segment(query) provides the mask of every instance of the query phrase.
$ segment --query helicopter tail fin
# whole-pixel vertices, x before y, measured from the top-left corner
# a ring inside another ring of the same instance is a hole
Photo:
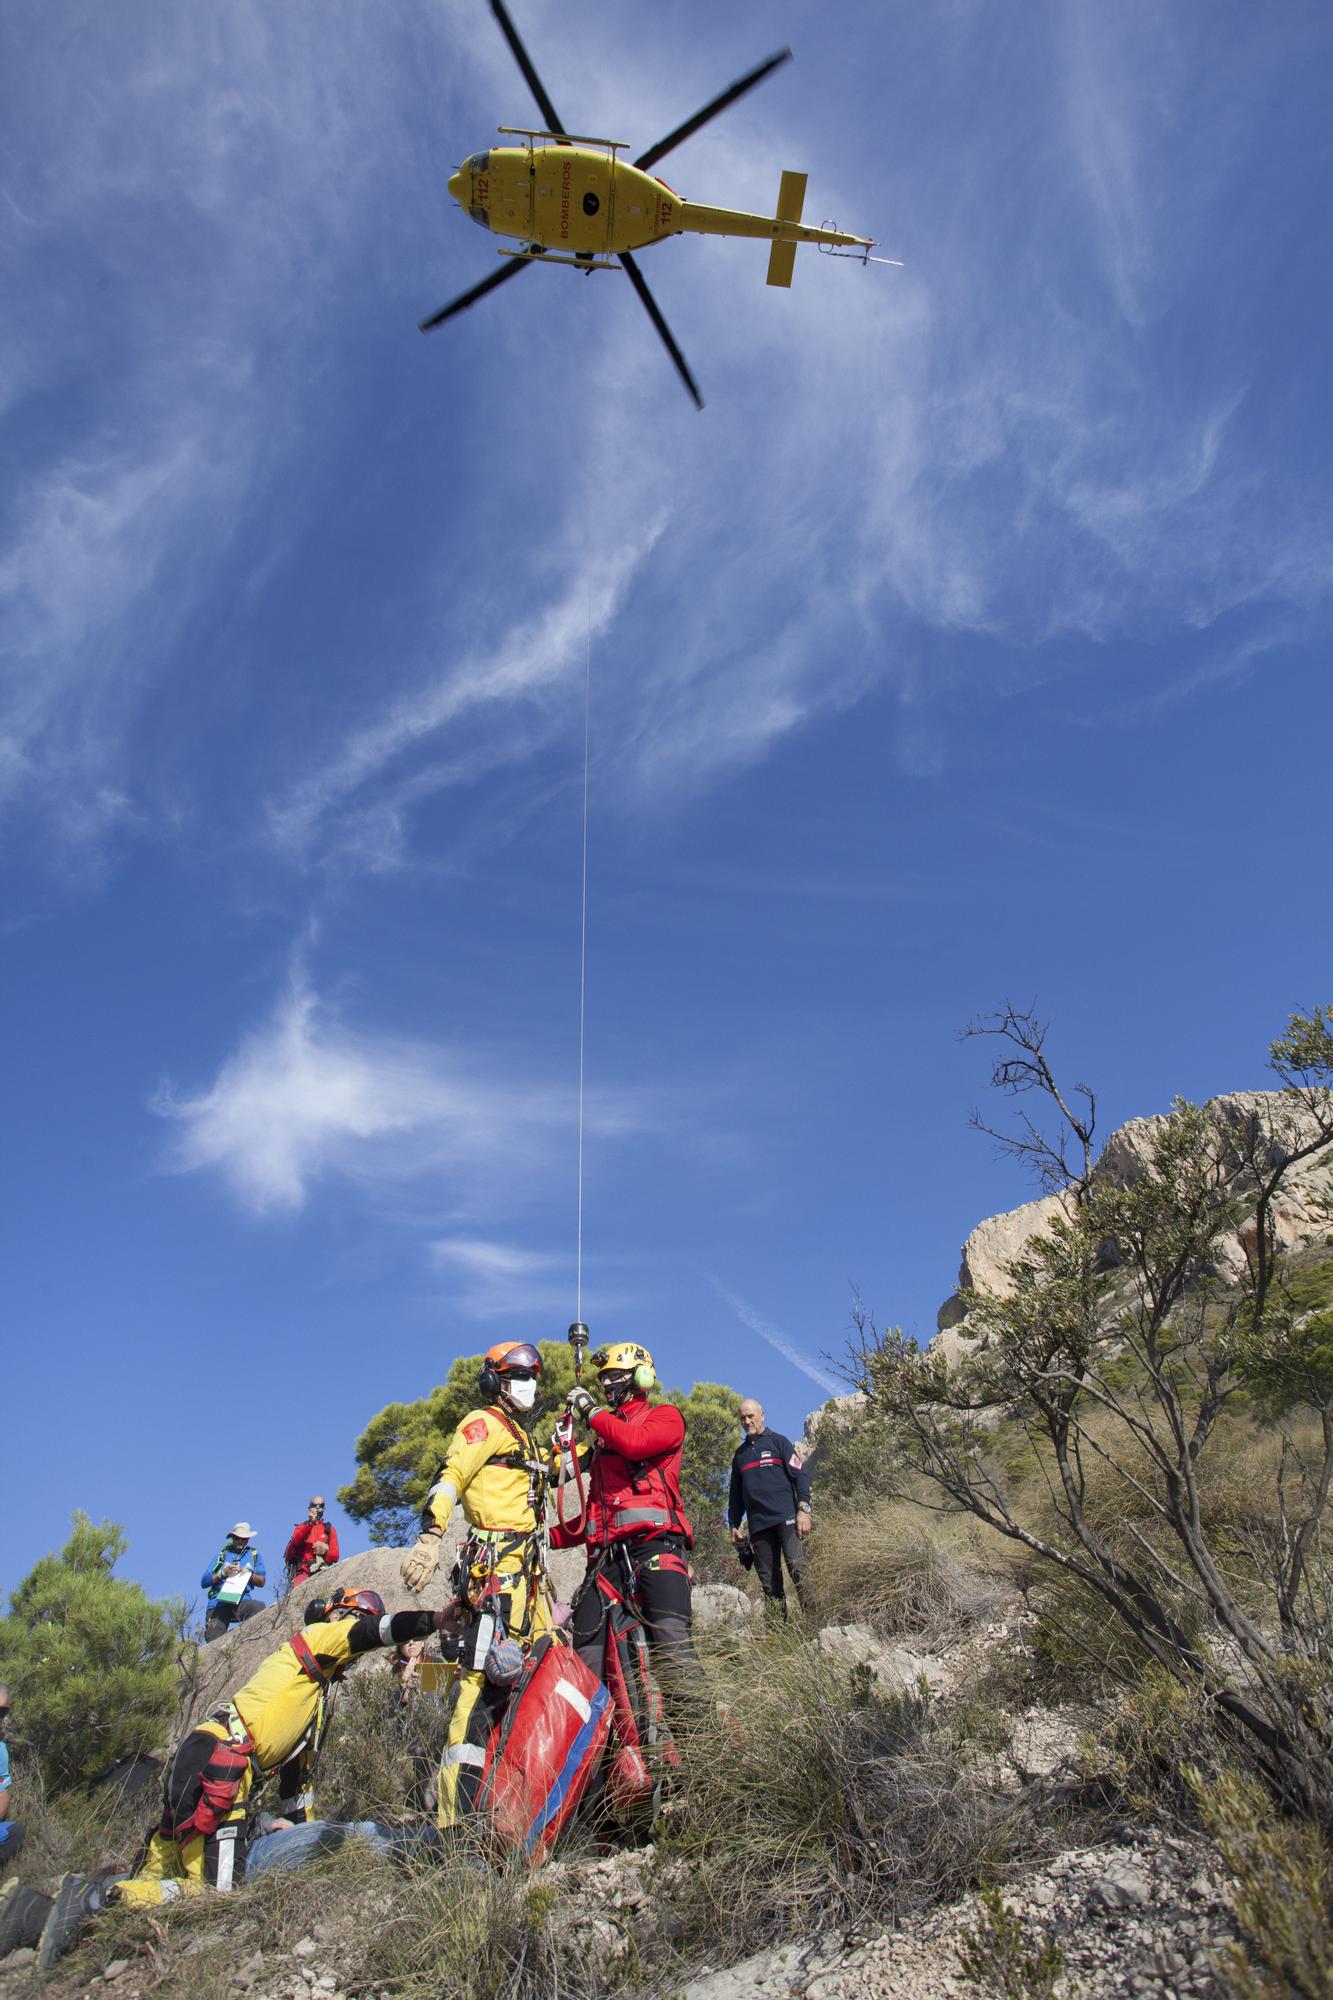
[[[778,221],[799,222],[802,214],[807,178],[805,173],[782,171],[775,217]],[[775,241],[771,249],[767,275],[767,284],[785,287],[791,287],[797,245],[793,242]]]

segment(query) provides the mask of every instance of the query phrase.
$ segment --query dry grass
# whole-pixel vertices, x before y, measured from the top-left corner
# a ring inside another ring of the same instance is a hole
[[[688,1934],[716,1962],[773,1938],[805,1935],[816,1926],[845,1925],[870,1917],[896,1920],[997,1872],[1036,1836],[1021,1802],[986,1787],[945,1721],[914,1696],[885,1697],[868,1677],[840,1670],[796,1634],[775,1632],[732,1660],[725,1673],[726,1698],[718,1713],[706,1712],[685,1742],[687,1771],[664,1850],[688,1859]]]
[[[642,1865],[643,1908],[630,1920],[580,1890],[588,1835],[563,1845],[564,1867],[547,1876],[475,1851],[400,1865],[353,1844],[297,1873],[264,1875],[229,1898],[199,1897],[153,1913],[116,1908],[100,1923],[52,1997],[85,1992],[90,1974],[116,1956],[133,1961],[117,1991],[180,2000],[225,1989],[232,1973],[259,1952],[268,1984],[283,1972],[273,1961],[307,1935],[320,1947],[310,1964],[336,1970],[343,1991],[414,1996],[467,1995],[469,2000],[603,2000],[676,1991],[706,1962],[721,1964],[770,1940],[863,1921],[897,1919],[1006,1870],[1015,1854],[1030,1855],[1041,1839],[1021,1802],[984,1784],[951,1722],[912,1697],[884,1698],[866,1677],[834,1666],[794,1628],[717,1650],[705,1663],[720,1701],[706,1703],[681,1736],[685,1769],[654,1831],[657,1852]],[[403,1750],[383,1702],[368,1693],[341,1708],[323,1785],[326,1800],[390,1778]]]
[[[1013,1563],[1000,1538],[986,1534],[970,1516],[935,1514],[904,1499],[866,1497],[862,1503],[822,1516],[812,1544],[809,1571],[811,1608],[818,1623],[862,1622],[894,1635],[912,1635],[932,1645],[943,1644],[999,1612],[1014,1594]]]

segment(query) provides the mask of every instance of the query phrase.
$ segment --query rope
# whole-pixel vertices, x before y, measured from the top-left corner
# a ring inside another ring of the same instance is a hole
[[[589,762],[592,640],[591,600],[591,580],[589,576],[587,591],[587,639],[586,643],[581,845],[581,888],[578,1057],[577,1225],[576,1234],[576,1322],[582,1322],[582,1282],[584,1191],[585,1075],[586,974],[587,964]]]

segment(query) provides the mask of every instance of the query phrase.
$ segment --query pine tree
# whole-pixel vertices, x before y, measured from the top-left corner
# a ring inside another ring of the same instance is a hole
[[[375,1545],[405,1544],[415,1537],[420,1506],[439,1469],[456,1426],[478,1403],[477,1381],[481,1355],[456,1358],[444,1383],[416,1402],[390,1404],[373,1417],[356,1444],[356,1479],[339,1491],[339,1500],[351,1517],[368,1524]],[[682,1487],[688,1513],[719,1520],[726,1504],[731,1456],[739,1433],[738,1392],[717,1383],[696,1383],[689,1393],[664,1389],[663,1395],[683,1410],[688,1428],[682,1468]],[[572,1351],[564,1340],[538,1343],[542,1365],[535,1408],[525,1421],[535,1437],[546,1439],[574,1381]],[[595,1388],[590,1372],[584,1378]]]
[[[9,1686],[23,1741],[37,1754],[47,1784],[55,1790],[86,1784],[121,1758],[156,1746],[168,1731],[177,1695],[185,1606],[177,1600],[152,1600],[138,1584],[111,1574],[128,1543],[120,1526],[75,1512],[71,1536],[59,1555],[46,1555],[12,1593],[9,1613],[0,1620],[0,1680]]]

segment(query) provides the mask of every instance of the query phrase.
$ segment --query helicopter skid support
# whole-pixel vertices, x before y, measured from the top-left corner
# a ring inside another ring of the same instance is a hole
[[[564,264],[585,272],[591,272],[595,270],[617,272],[621,268],[618,262],[608,256],[599,255],[587,258],[565,253],[525,247],[512,249],[497,246],[497,254],[502,257],[543,264]]]

